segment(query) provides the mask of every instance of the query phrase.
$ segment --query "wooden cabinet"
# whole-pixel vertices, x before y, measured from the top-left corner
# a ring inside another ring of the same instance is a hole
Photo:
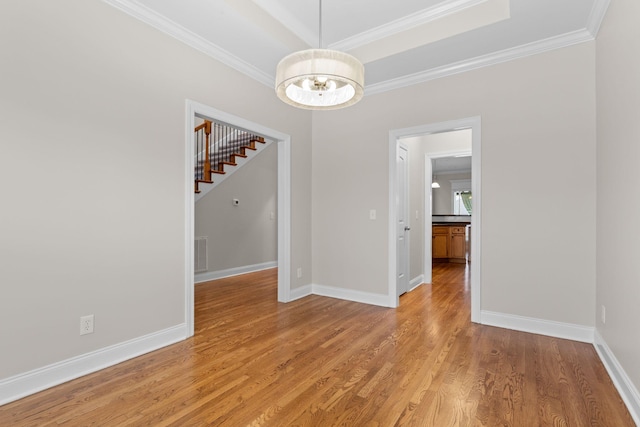
[[[434,226],[432,229],[432,257],[436,259],[445,259],[449,257],[449,239],[450,234],[448,226]]]
[[[450,236],[449,257],[458,260],[466,261],[466,238],[465,227],[459,226],[450,227]]]
[[[434,225],[432,228],[432,259],[440,261],[459,262],[466,263],[467,246],[466,237],[466,225]]]

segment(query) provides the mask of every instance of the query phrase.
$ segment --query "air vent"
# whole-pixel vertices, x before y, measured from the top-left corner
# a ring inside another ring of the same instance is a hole
[[[208,270],[207,261],[207,237],[196,237],[194,247],[194,273],[204,272]]]

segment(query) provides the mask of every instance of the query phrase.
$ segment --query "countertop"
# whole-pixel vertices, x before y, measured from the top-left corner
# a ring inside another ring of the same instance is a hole
[[[441,224],[445,225],[450,224],[471,224],[471,216],[467,215],[432,215],[432,224],[436,225],[437,224]]]

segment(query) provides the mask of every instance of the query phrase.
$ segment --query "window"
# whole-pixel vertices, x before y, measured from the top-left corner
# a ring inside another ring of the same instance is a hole
[[[472,209],[472,200],[471,191],[453,191],[453,200],[454,206],[453,211],[454,215],[471,215]]]
[[[452,198],[452,210],[454,215],[472,215],[472,203],[471,184],[471,180],[451,180]]]

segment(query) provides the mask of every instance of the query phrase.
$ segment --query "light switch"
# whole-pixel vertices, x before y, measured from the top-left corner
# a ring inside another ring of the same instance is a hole
[[[369,216],[370,220],[376,220],[377,214],[376,210],[375,209],[371,209],[370,211],[370,215]]]

